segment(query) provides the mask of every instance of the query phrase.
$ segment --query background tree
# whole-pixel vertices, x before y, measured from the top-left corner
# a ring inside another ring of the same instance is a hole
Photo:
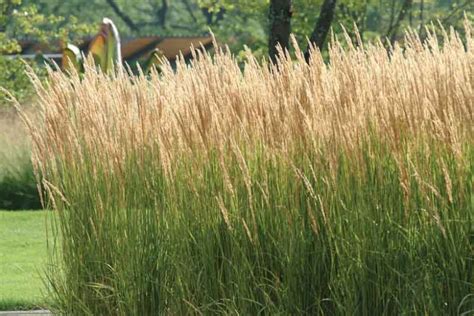
[[[318,20],[314,29],[309,39],[309,42],[316,47],[322,50],[333,21],[335,13],[336,5],[337,0],[324,0],[321,9]],[[307,47],[305,54],[305,58],[308,62],[310,55],[310,46]]]
[[[25,61],[12,58],[6,55],[15,53],[20,51],[19,39],[32,38],[40,42],[46,43],[60,40],[65,41],[73,39],[91,32],[92,26],[83,23],[79,23],[77,18],[71,15],[67,18],[49,13],[41,13],[36,6],[32,4],[25,4],[20,0],[0,0],[0,87],[8,89],[16,97],[21,100],[24,100],[30,96],[32,89],[29,79],[25,73],[26,67]],[[38,74],[44,73],[44,68],[42,67],[44,60],[38,59],[28,61],[28,64],[36,70]],[[0,106],[5,106],[5,96],[3,92],[0,92]]]
[[[272,62],[276,62],[277,57],[278,53],[278,45],[284,51],[289,49],[289,41],[291,29],[292,4],[291,0],[271,0],[270,3],[268,16],[270,25],[269,32],[269,56]]]
[[[105,16],[114,20],[123,37],[142,35],[198,35],[206,32],[211,28],[221,43],[227,44],[238,57],[246,44],[257,56],[265,56],[269,55],[269,32],[271,28],[268,16],[270,3],[277,0],[133,0],[88,0],[86,7],[83,0],[23,0],[22,6],[34,5],[42,15],[64,16],[77,15],[82,22],[95,25]],[[474,1],[470,0],[337,0],[333,13],[332,27],[337,35],[341,30],[341,24],[347,29],[351,37],[356,38],[353,29],[354,22],[360,31],[362,40],[372,40],[380,36],[395,40],[401,39],[404,29],[410,26],[421,31],[427,25],[438,20],[444,25],[451,25],[462,31],[463,13],[467,13],[468,18],[474,21]],[[318,0],[292,0],[291,32],[295,35],[301,47],[307,47],[307,37],[314,33],[320,16],[326,3],[332,3],[332,1]],[[278,0],[288,2],[290,0]]]

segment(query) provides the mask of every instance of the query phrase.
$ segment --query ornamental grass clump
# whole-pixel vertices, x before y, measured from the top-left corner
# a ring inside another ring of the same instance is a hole
[[[460,314],[474,311],[474,162],[474,38],[468,25],[463,39],[455,32],[445,34],[441,45],[433,34],[422,43],[416,34],[408,34],[403,48],[397,45],[388,53],[381,43],[359,45],[332,43],[327,64],[316,50],[308,64],[297,47],[295,60],[283,56],[275,66],[257,62],[250,52],[242,69],[231,54],[216,47],[215,55],[196,51],[190,66],[179,60],[174,70],[169,64],[148,76],[128,76],[124,71],[111,76],[98,71],[90,63],[83,75],[50,72],[48,83],[35,82],[40,102],[41,123],[30,124],[34,163],[50,205],[56,212],[51,226],[57,242],[51,247],[51,263],[46,274],[59,311],[65,314],[119,315],[184,314],[318,314],[337,315]]]

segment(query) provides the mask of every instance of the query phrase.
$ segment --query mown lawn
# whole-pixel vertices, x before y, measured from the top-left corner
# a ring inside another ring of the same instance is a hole
[[[41,276],[43,271],[47,256],[46,245],[46,224],[45,226],[46,215],[46,211],[18,211],[12,212],[4,211],[0,211],[0,310],[13,310],[28,309],[38,307],[44,304],[45,300],[44,293],[44,287]]]

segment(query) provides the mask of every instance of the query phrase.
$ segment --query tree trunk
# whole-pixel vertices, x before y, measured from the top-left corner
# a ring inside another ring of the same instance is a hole
[[[271,61],[274,63],[277,61],[278,52],[277,48],[279,44],[283,50],[283,51],[289,48],[289,41],[291,28],[292,5],[291,0],[271,0],[270,4],[269,15],[270,26],[269,39],[269,56]]]
[[[398,30],[402,21],[404,20],[407,14],[411,9],[413,2],[413,0],[404,0],[403,4],[396,21],[391,26],[387,32],[387,36],[390,40],[391,45],[395,42],[397,36]]]
[[[168,0],[162,0],[162,4],[161,8],[157,11],[157,17],[159,21],[160,26],[163,28],[167,27],[166,26],[166,19],[169,7],[169,5]]]
[[[321,8],[320,14],[315,27],[312,33],[309,41],[313,45],[321,50],[322,50],[331,26],[335,14],[336,4],[337,0],[325,0]],[[306,61],[309,61],[310,55],[310,44],[305,53],[305,57]]]

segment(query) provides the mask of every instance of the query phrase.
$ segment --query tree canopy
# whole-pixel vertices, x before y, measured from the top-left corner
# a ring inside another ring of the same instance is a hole
[[[82,22],[96,25],[105,16],[112,18],[119,27],[121,34],[126,36],[155,34],[164,35],[194,35],[212,30],[221,42],[228,44],[236,52],[242,50],[244,44],[261,55],[268,53],[269,10],[270,0],[138,0],[131,1],[123,0],[89,0],[85,6],[83,0],[23,0],[25,6],[35,6],[38,12],[47,16],[76,16]],[[338,0],[332,25],[337,34],[343,25],[352,34],[353,24],[357,26],[363,40],[385,37],[392,41],[400,38],[407,27],[423,31],[424,26],[432,22],[461,28],[465,12],[470,20],[474,20],[474,1],[470,0]],[[323,0],[292,0],[292,24],[291,31],[303,46],[313,32],[320,13]]]
[[[84,0],[0,0],[0,54],[16,53],[19,49],[18,40],[26,37],[45,42],[56,40],[78,41],[80,37],[93,35],[103,17],[109,17],[116,23],[123,37],[154,35],[168,36],[173,35],[196,36],[211,30],[220,42],[226,44],[238,56],[244,56],[244,48],[250,48],[256,56],[265,57],[271,52],[272,42],[269,38],[271,26],[271,4],[274,0],[88,0],[86,5]],[[294,34],[300,46],[304,49],[310,37],[316,44],[316,37],[323,38],[317,46],[325,47],[326,28],[317,29],[320,22],[328,22],[337,35],[344,27],[354,40],[358,37],[355,30],[356,27],[360,35],[360,39],[364,41],[382,38],[388,45],[402,37],[405,29],[410,28],[419,31],[423,37],[425,27],[431,23],[440,24],[446,27],[451,26],[462,32],[462,25],[465,17],[470,21],[474,21],[474,1],[468,0],[286,0],[291,6],[288,16],[291,20],[290,32]],[[0,85],[9,88],[21,95],[25,93],[28,81],[23,72],[25,65],[17,60],[11,60],[0,56]],[[334,4],[330,20],[319,19],[326,11],[323,5]]]

